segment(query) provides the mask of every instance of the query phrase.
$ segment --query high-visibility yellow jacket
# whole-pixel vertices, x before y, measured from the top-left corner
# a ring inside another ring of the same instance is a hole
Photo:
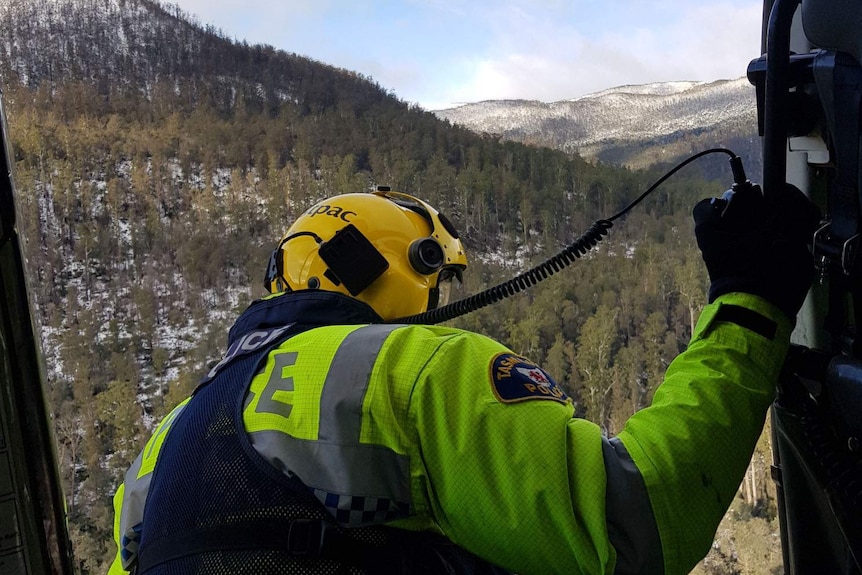
[[[519,574],[646,572],[686,573],[707,553],[719,522],[737,490],[759,435],[789,343],[790,321],[767,301],[747,294],[727,294],[703,310],[688,349],[672,362],[651,406],[633,415],[618,436],[608,440],[594,423],[573,417],[573,404],[542,368],[484,336],[452,328],[359,323],[350,298],[318,292],[296,292],[254,303],[231,330],[229,350],[207,387],[219,385],[224,378],[219,372],[252,351],[274,345],[257,371],[251,373],[238,413],[250,446],[280,475],[298,477],[335,520],[346,526],[378,524],[436,533],[492,563]],[[156,477],[174,427],[198,399],[198,393],[172,411],[157,428],[115,496],[117,557],[109,573],[124,573],[135,563],[141,532],[146,543],[145,509],[154,470]],[[296,323],[305,329],[281,342],[275,330]],[[334,314],[344,318],[339,325],[318,325]],[[188,445],[170,452],[173,456],[205,447]]]

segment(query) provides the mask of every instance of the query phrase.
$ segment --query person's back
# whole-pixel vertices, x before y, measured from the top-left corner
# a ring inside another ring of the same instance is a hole
[[[688,349],[673,362],[651,406],[634,415],[618,438],[606,439],[595,424],[574,417],[573,403],[542,367],[484,336],[447,327],[397,324],[392,321],[439,305],[446,282],[467,268],[463,248],[452,225],[427,204],[409,196],[389,192],[339,196],[312,207],[290,228],[271,259],[266,286],[277,295],[253,303],[231,329],[226,357],[209,372],[193,395],[165,418],[127,475],[116,497],[118,555],[110,573],[166,574],[205,573],[578,573],[685,572],[707,551],[717,525],[736,490],[758,435],[789,340],[790,323],[809,281],[802,272],[790,297],[773,295],[766,270],[727,264],[715,273],[714,239],[733,248],[723,234],[734,231],[734,213],[699,211],[699,237],[715,287]],[[801,232],[761,258],[779,255],[786,274],[811,266],[797,248],[805,242]],[[774,229],[766,226],[754,240],[773,247]],[[802,199],[796,211],[807,213]]]
[[[139,573],[333,573],[346,566],[358,571],[376,572],[398,565],[396,572],[422,572],[422,564],[436,572],[446,562],[475,560],[441,538],[430,541],[436,551],[451,547],[448,559],[434,557],[425,537],[379,527],[412,516],[408,457],[387,446],[387,439],[362,441],[362,418],[379,413],[410,394],[409,381],[371,370],[373,364],[386,365],[393,346],[401,347],[388,336],[398,325],[337,325],[317,327],[287,321],[288,328],[258,329],[237,348],[241,351],[203,383],[192,399],[170,418],[170,440],[158,450],[159,466],[150,483],[139,552]],[[275,317],[273,310],[289,313],[290,318],[313,321],[362,321],[364,311],[359,305],[351,317],[332,308],[350,307],[354,302],[337,294],[305,292],[283,296],[293,300],[286,305],[277,298],[255,305],[246,316]],[[364,435],[407,433],[409,429],[385,425],[376,430],[369,422]],[[393,409],[394,418],[406,423],[408,414]],[[373,396],[378,404],[362,409],[365,398]],[[412,568],[401,570],[402,561],[413,561]]]

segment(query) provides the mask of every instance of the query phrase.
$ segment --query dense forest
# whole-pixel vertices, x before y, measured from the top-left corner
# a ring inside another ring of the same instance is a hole
[[[264,294],[262,281],[269,252],[295,215],[325,196],[386,185],[421,197],[445,212],[463,234],[471,263],[460,295],[473,293],[522,271],[570,243],[594,221],[620,210],[660,174],[589,163],[564,153],[476,135],[397,99],[368,78],[264,46],[241,45],[174,8],[143,0],[1,0],[0,67],[15,164],[14,169],[29,278],[42,335],[57,445],[77,563],[82,574],[104,573],[113,555],[111,499],[123,474],[162,415],[192,389],[206,368],[222,355],[230,322],[251,300]],[[585,258],[531,290],[451,322],[456,326],[485,333],[545,366],[577,401],[578,413],[614,434],[631,414],[648,404],[670,360],[683,349],[705,300],[706,274],[693,235],[689,209],[702,197],[719,193],[724,186],[683,174],[669,182],[613,228],[609,237]],[[765,531],[776,510],[766,475],[768,446],[762,445],[743,486],[728,537],[701,567],[711,573],[754,572],[732,536],[745,522]],[[765,548],[755,560],[774,563],[777,548]]]

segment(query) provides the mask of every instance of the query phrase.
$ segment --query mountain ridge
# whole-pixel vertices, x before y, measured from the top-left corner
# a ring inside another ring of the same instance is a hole
[[[556,148],[588,159],[622,164],[632,168],[643,168],[687,153],[695,147],[680,145],[688,141],[711,144],[734,142],[743,149],[738,154],[751,156],[755,165],[759,159],[759,145],[756,141],[756,104],[754,90],[745,77],[707,82],[683,81],[620,86],[575,98],[548,103],[525,100],[489,100],[433,111],[438,117],[480,133],[495,135],[503,139]]]

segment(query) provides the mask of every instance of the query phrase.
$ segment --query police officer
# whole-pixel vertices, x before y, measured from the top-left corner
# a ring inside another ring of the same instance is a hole
[[[441,573],[686,573],[707,553],[717,527],[739,485],[764,422],[795,318],[811,282],[812,264],[806,243],[817,216],[805,197],[793,189],[775,206],[754,192],[731,198],[704,200],[695,207],[696,234],[711,278],[710,296],[687,349],[670,366],[651,406],[633,415],[617,438],[605,438],[594,423],[573,417],[573,403],[541,367],[487,337],[447,327],[386,323],[445,303],[448,284],[466,269],[465,251],[451,222],[424,201],[394,192],[341,195],[319,203],[299,217],[275,249],[265,280],[272,295],[251,304],[230,330],[227,354],[204,378],[194,394],[167,415],[132,466],[115,496],[117,556],[110,574]]]

